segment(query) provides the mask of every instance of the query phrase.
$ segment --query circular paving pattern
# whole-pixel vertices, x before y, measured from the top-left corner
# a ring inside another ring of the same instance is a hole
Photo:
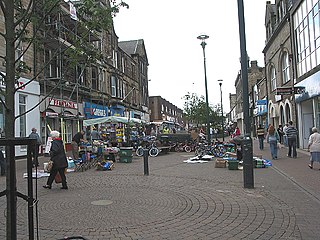
[[[114,175],[106,177],[102,175],[83,175],[81,181],[77,183],[77,190],[73,192],[72,187],[75,183],[69,184],[69,191],[63,191],[55,187],[51,190],[46,191],[39,198],[38,210],[41,239],[56,239],[62,232],[66,235],[82,235],[92,239],[208,239],[296,239],[295,235],[299,234],[296,225],[295,216],[291,208],[279,200],[259,189],[246,190],[238,186],[226,189],[226,185],[199,179],[191,179],[172,177],[149,176],[148,178],[141,176]],[[20,204],[18,210],[18,216],[27,216],[27,210],[25,204]]]

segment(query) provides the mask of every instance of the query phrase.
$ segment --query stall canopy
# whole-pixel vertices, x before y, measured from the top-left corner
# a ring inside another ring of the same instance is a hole
[[[140,124],[145,123],[143,120],[135,118],[132,118],[128,119],[127,117],[113,116],[109,116],[107,117],[103,117],[92,119],[83,120],[83,125],[85,126],[89,126],[98,124],[103,123],[122,123],[127,124],[128,122],[131,124]]]

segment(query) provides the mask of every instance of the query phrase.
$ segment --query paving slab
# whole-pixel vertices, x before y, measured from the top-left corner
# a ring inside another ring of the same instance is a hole
[[[89,239],[254,239],[317,239],[320,235],[319,224],[320,204],[317,183],[320,171],[307,169],[308,153],[300,152],[297,159],[287,159],[284,147],[272,167],[254,170],[255,189],[243,189],[243,171],[214,167],[214,160],[206,163],[188,164],[183,161],[194,155],[183,153],[171,153],[148,159],[150,176],[144,176],[143,167],[143,158],[134,157],[132,163],[117,163],[113,171],[97,171],[93,168],[83,172],[67,173],[69,190],[61,190],[59,185],[53,185],[51,191],[40,187],[45,184],[46,178],[37,179],[34,184],[38,187],[36,196],[39,201],[36,207],[38,225],[35,229],[40,239],[57,239],[66,236],[81,235]],[[27,239],[27,205],[22,199],[18,199],[18,239]],[[17,165],[17,188],[21,191],[26,191],[26,179],[22,178],[25,167],[25,160],[18,160]],[[3,196],[0,200],[0,210],[4,217],[0,218],[0,239],[5,239],[6,221],[6,200]],[[254,152],[267,158],[269,154],[268,146],[262,151],[257,150],[257,140],[254,140]],[[5,189],[5,177],[0,177],[0,190]],[[39,162],[48,160],[42,157]]]

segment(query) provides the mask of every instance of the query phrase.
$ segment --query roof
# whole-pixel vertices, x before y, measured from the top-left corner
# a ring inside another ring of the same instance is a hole
[[[131,55],[136,55],[136,54],[144,58],[146,58],[145,59],[148,65],[148,61],[147,56],[143,39],[139,39],[137,40],[122,41],[118,43],[119,47],[128,54]]]

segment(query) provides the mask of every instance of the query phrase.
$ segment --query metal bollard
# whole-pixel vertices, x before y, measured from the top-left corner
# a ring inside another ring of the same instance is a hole
[[[254,188],[254,184],[253,165],[253,153],[252,140],[250,136],[251,135],[247,135],[243,138],[242,143],[243,163],[243,170],[244,184],[244,188]]]
[[[149,155],[148,151],[149,153],[148,149],[143,149],[144,165],[144,175],[148,175],[147,176],[149,175],[148,158],[148,153]]]

